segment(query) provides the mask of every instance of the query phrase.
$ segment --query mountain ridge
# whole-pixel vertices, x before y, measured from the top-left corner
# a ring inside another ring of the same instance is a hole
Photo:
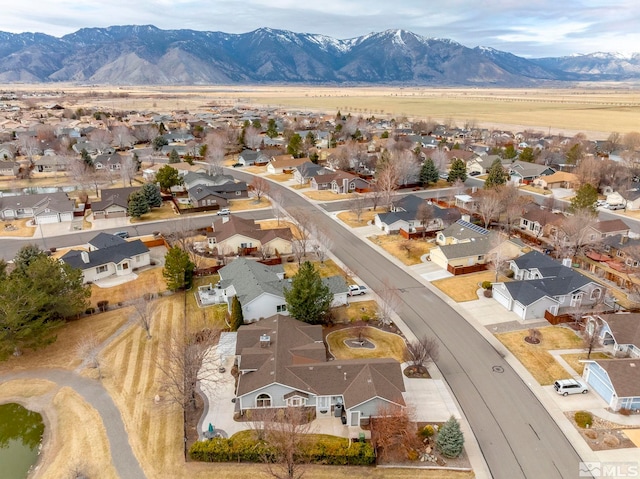
[[[630,55],[602,52],[589,54],[529,59],[488,47],[468,47],[450,39],[425,37],[403,29],[391,29],[346,39],[338,39],[324,35],[267,28],[236,34],[214,31],[180,30],[163,30],[151,25],[119,25],[102,28],[90,27],[59,37],[38,33],[0,33],[0,82],[87,82],[120,85],[143,84],[208,84],[239,83],[398,84],[452,86],[532,86],[552,82],[640,80],[640,53]]]

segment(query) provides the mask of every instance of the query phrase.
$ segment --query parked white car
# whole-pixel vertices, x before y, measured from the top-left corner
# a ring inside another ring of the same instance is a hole
[[[365,294],[367,290],[368,289],[364,286],[360,285],[349,285],[349,296],[353,296]]]
[[[554,388],[557,393],[566,396],[570,394],[576,394],[580,393],[585,394],[588,392],[588,387],[583,383],[575,379],[562,379],[554,382]]]
[[[228,208],[221,208],[217,213],[217,215],[222,216],[226,216],[231,214],[230,209]]]

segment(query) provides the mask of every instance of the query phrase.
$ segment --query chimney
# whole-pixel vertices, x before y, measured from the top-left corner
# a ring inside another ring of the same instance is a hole
[[[462,220],[468,222],[470,222],[470,215],[468,214],[462,214],[461,217]]]
[[[345,381],[347,380],[347,372],[344,372],[343,376]]]
[[[263,348],[268,348],[270,345],[270,336],[264,334],[260,336],[260,347]]]
[[[222,218],[222,222],[223,224],[228,222],[229,220],[229,216],[223,216]]]
[[[89,263],[89,257],[88,252],[84,251],[81,251],[81,258],[84,263]]]

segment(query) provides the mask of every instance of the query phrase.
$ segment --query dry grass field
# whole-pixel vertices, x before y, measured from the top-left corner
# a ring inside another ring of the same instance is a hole
[[[332,309],[331,313],[332,313],[334,323],[338,324],[349,323],[356,321],[367,321],[375,318],[378,311],[378,303],[374,300],[358,301],[350,302],[349,306],[342,306]]]
[[[344,277],[345,273],[334,261],[330,259],[326,259],[323,264],[317,261],[310,261],[315,267],[318,271],[321,277],[329,277],[339,275]],[[284,269],[287,278],[292,278],[297,272],[299,268],[297,262],[292,262],[290,263],[283,263],[282,265]]]
[[[412,240],[407,243],[405,239],[399,235],[378,235],[367,238],[401,261],[408,266],[420,264],[422,256],[430,251],[436,245],[423,240]],[[406,243],[410,248],[408,252],[403,246]]]
[[[55,90],[64,90],[65,96],[60,102],[71,101],[74,107],[97,107],[105,109],[171,111],[176,110],[205,111],[214,106],[264,106],[319,111],[334,114],[339,110],[344,114],[385,117],[431,118],[437,121],[451,121],[460,126],[471,121],[481,127],[513,130],[528,129],[571,135],[582,132],[595,139],[605,139],[611,131],[626,132],[637,130],[640,123],[640,91],[632,85],[621,83],[600,84],[579,84],[571,88],[512,88],[448,88],[375,86],[363,87],[281,86],[250,86],[224,85],[176,87],[146,86],[119,88],[116,95],[110,87],[83,86],[56,84]],[[9,89],[21,91],[52,90],[51,85],[9,85]]]
[[[522,330],[499,334],[495,335],[516,357],[541,385],[550,385],[557,379],[570,378],[570,374],[558,363],[548,351],[559,349],[573,349],[581,347],[582,341],[573,331],[564,327],[550,326],[538,329],[542,334],[540,344],[535,345],[524,342],[524,337],[528,335],[528,330]]]
[[[587,354],[585,351],[584,353],[566,354],[560,356],[579,374],[582,375],[584,368],[584,362],[580,362],[587,359]],[[604,353],[600,352],[592,352],[589,358],[593,360],[602,359],[611,359],[611,357]]]
[[[483,281],[495,282],[495,272],[491,271],[484,271],[482,272],[474,273],[456,276],[433,281],[432,284],[457,302],[463,302],[477,300],[478,298],[477,292],[480,286]],[[509,279],[503,276],[498,276],[501,282]]]
[[[376,211],[369,209],[362,212],[359,222],[356,214],[351,211],[345,211],[338,214],[337,217],[351,228],[354,228],[363,226],[367,226],[369,222],[373,222],[376,214],[380,213],[385,211],[381,209]]]

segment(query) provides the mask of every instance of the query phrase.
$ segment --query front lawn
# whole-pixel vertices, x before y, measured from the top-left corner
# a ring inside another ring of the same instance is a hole
[[[377,235],[367,238],[401,261],[406,265],[409,266],[421,263],[421,257],[432,249],[436,245],[421,239],[407,240],[399,235]]]
[[[385,332],[373,327],[365,326],[363,333],[364,338],[375,345],[375,349],[348,347],[345,343],[346,340],[357,338],[357,334],[356,327],[350,327],[331,332],[327,335],[326,340],[330,353],[337,359],[389,358],[393,358],[400,362],[404,361],[405,345],[405,341],[397,334]]]
[[[473,301],[478,299],[477,291],[482,283],[485,281],[495,282],[495,272],[491,271],[482,271],[484,272],[473,273],[432,281],[432,284],[457,302]],[[509,279],[503,276],[499,276],[499,281],[506,281]]]
[[[332,191],[328,190],[321,190],[319,191],[315,190],[314,190],[303,193],[303,194],[311,200],[318,201],[331,201],[348,199],[350,196],[346,194],[337,194]]]
[[[583,353],[565,354],[560,356],[580,375],[582,375],[584,368],[585,363],[580,361],[587,360],[587,352],[581,352]],[[589,359],[593,360],[604,359],[611,359],[610,355],[600,352],[592,352]]]
[[[331,259],[326,259],[323,264],[318,261],[311,261],[311,262],[319,273],[321,277],[329,277],[338,275],[343,276],[345,275],[344,271]],[[294,261],[295,262],[282,263],[284,270],[286,278],[292,278],[297,272],[299,268],[298,263]]]
[[[523,339],[529,334],[527,329],[497,334],[496,338],[501,341],[503,345],[509,349],[541,385],[548,385],[559,379],[571,378],[571,376],[553,357],[548,351],[560,349],[579,349],[582,345],[582,339],[576,335],[574,331],[560,326],[547,326],[539,329],[541,336],[541,342],[536,345],[527,343]]]
[[[384,212],[384,210],[373,211],[372,209],[367,209],[363,211],[360,217],[360,221],[358,221],[357,215],[352,211],[345,211],[338,214],[336,217],[352,228],[355,228],[363,226],[367,226],[369,222],[373,222],[376,214]]]
[[[368,321],[376,317],[378,309],[378,303],[374,300],[369,300],[365,301],[359,301],[350,303],[348,306],[343,306],[332,308],[331,313],[332,314],[334,323],[338,324],[343,323],[350,323],[356,321]]]

